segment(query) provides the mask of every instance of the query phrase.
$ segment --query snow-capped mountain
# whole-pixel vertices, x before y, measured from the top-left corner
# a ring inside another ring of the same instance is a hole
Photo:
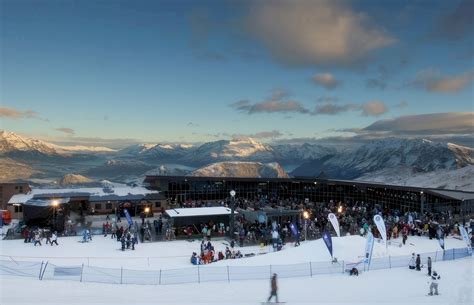
[[[0,131],[0,154],[5,155],[19,153],[30,153],[34,154],[55,155],[59,154],[56,150],[52,144],[35,139],[26,138],[18,135],[12,132],[4,131]]]
[[[193,145],[187,144],[136,144],[120,150],[117,155],[120,157],[127,158],[134,157],[143,160],[161,161],[171,159],[178,159],[182,157],[193,149]]]
[[[223,140],[205,143],[200,146],[187,155],[183,157],[182,161],[187,164],[200,165],[204,165],[221,161],[275,161],[273,148],[271,146],[258,142],[251,138],[244,138],[246,139]]]
[[[66,185],[85,184],[89,184],[95,182],[94,180],[89,178],[82,175],[76,174],[65,174],[60,180],[59,178],[58,184],[61,185]]]
[[[342,152],[303,164],[292,172],[292,175],[299,176],[314,176],[324,172],[328,177],[336,178],[353,179],[365,174],[386,168],[405,167],[413,168],[420,172],[428,172],[442,169],[449,170],[457,169],[474,164],[474,149],[449,143],[440,143],[434,142],[424,139],[402,139],[390,138],[388,139],[374,141],[361,146],[355,149]]]
[[[282,163],[287,164],[301,164],[301,160],[313,160],[321,158],[326,156],[335,154],[337,152],[335,148],[331,147],[326,147],[321,145],[305,143],[301,145],[290,144],[286,145],[276,145],[272,147],[275,153],[275,159]]]
[[[385,183],[395,185],[410,186],[436,188],[461,190],[474,192],[474,165],[469,165],[462,168],[447,171],[443,169],[426,173],[427,172],[418,172],[410,167],[388,168],[374,172],[368,173],[356,179],[359,180],[364,181]]]
[[[190,176],[199,176],[222,177],[241,177],[264,178],[287,178],[288,176],[282,167],[277,163],[243,162],[235,161],[233,162],[222,162],[214,163],[196,170],[191,173]]]

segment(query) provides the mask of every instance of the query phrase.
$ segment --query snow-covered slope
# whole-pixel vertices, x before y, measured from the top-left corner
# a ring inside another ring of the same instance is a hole
[[[296,176],[312,176],[317,175],[322,172],[326,173],[329,177],[351,179],[359,177],[367,173],[378,171],[388,168],[401,167],[408,167],[421,172],[429,172],[442,169],[447,170],[451,170],[460,168],[474,164],[474,149],[449,143],[438,143],[423,139],[401,139],[391,138],[389,139],[375,141],[361,146],[353,150],[350,150],[304,164],[291,173]]]
[[[12,132],[4,131],[0,131],[0,154],[6,154],[18,152],[28,152],[49,155],[59,154],[58,153],[52,144],[48,143],[35,139],[26,138],[16,134]]]
[[[448,171],[444,170],[439,170],[427,173],[414,171],[413,169],[408,167],[388,168],[378,171],[366,174],[358,178],[357,180],[374,182],[378,182],[397,185],[437,188],[453,189],[467,191],[474,191],[474,165],[468,165],[468,166],[458,169]]]
[[[174,160],[178,159],[182,157],[193,149],[193,145],[183,144],[136,144],[131,146],[130,146],[123,149],[118,152],[117,156],[126,158],[128,157],[132,157],[144,160]]]
[[[288,176],[282,167],[277,163],[243,162],[236,161],[232,162],[220,162],[209,165],[193,171],[190,175],[195,176],[227,177],[242,177],[265,178],[287,178]]]

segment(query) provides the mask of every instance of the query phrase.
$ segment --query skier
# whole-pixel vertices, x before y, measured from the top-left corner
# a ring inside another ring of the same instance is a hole
[[[271,302],[270,301],[274,295],[276,299],[276,303],[278,303],[278,297],[277,292],[278,288],[277,283],[277,275],[278,274],[274,273],[271,279],[271,293],[267,300],[267,302]]]
[[[415,255],[416,254],[412,253],[412,256],[409,263],[409,269],[414,270],[415,268]]]
[[[417,271],[421,271],[421,261],[420,254],[417,254],[416,261],[416,269]]]
[[[124,251],[125,251],[125,237],[123,234],[120,239],[121,243],[121,250]]]
[[[52,246],[54,242],[57,246],[58,245],[57,240],[57,233],[55,230],[52,235],[51,241],[52,240],[51,242],[50,240],[50,245]]]
[[[440,279],[440,275],[435,271],[433,271],[433,275],[431,277],[430,291],[429,295],[432,296],[433,294],[433,288],[435,291],[434,295],[438,295],[438,282]]]
[[[428,269],[428,276],[431,276],[432,262],[431,257],[428,257],[427,263]]]

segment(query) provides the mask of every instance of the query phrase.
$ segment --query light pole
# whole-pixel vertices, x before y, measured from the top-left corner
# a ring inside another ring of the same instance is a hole
[[[230,192],[231,198],[231,212],[229,230],[231,240],[233,240],[234,236],[234,221],[235,203],[235,197],[236,193],[235,190],[231,190]]]

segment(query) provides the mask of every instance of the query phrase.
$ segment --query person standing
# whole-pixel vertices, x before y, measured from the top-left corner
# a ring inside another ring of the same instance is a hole
[[[278,296],[277,292],[278,288],[277,283],[277,275],[278,274],[274,273],[271,279],[271,291],[270,295],[267,300],[267,302],[271,302],[270,301],[274,295],[277,303],[278,303]]]
[[[57,241],[58,235],[57,237],[57,233],[55,230],[52,235],[52,236],[50,243],[51,247],[52,246],[54,242],[57,246],[58,245]]]
[[[429,256],[427,262],[428,272],[428,276],[431,276],[432,264],[431,256],[430,258]]]
[[[412,253],[412,256],[409,263],[409,269],[414,270],[415,268],[415,255],[416,254]]]
[[[433,294],[433,289],[435,290],[434,295],[438,295],[438,283],[440,279],[440,275],[435,271],[434,271],[432,276],[431,277],[430,291],[429,295],[432,296]]]
[[[417,254],[416,261],[416,269],[417,271],[421,271],[421,261],[420,254]]]

